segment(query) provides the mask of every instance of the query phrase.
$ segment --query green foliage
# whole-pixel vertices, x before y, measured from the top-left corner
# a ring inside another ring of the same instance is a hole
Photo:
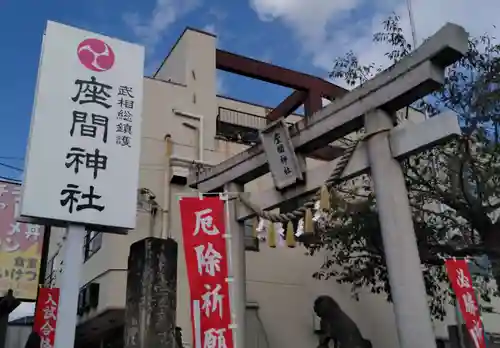
[[[445,83],[441,89],[415,104],[413,108],[432,116],[447,108],[456,112],[463,127],[463,136],[449,144],[414,156],[402,164],[407,185],[426,286],[432,313],[438,319],[445,315],[445,305],[449,291],[442,261],[447,257],[475,257],[487,254],[491,265],[482,276],[477,277],[476,282],[480,295],[484,300],[489,301],[491,295],[488,274],[492,274],[500,286],[500,169],[500,87],[500,46],[493,37],[485,35],[477,38],[470,38],[468,52],[463,58],[448,69]],[[355,297],[360,288],[367,288],[374,293],[385,293],[390,302],[391,296],[375,200],[369,177],[365,176],[344,184],[339,190],[339,195],[332,198],[332,210],[316,222],[322,242],[309,249],[312,254],[326,249],[326,259],[320,270],[313,276],[320,279],[332,277],[340,283],[350,283]],[[373,34],[374,42],[388,46],[386,56],[393,64],[412,52],[412,46],[407,41],[400,26],[399,17],[394,15],[383,22],[383,32]],[[352,51],[335,61],[330,77],[344,80],[350,87],[362,84],[382,69],[374,64],[362,65]],[[407,116],[413,110],[409,107],[403,115]]]

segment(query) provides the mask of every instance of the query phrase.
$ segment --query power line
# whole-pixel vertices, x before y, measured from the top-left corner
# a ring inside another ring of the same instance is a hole
[[[24,160],[24,157],[16,156],[0,156],[0,159],[9,160]]]
[[[0,179],[11,181],[21,183],[21,180],[8,177],[0,175]]]
[[[406,1],[409,18],[410,26],[412,37],[413,45],[413,49],[414,51],[417,47],[418,40],[417,39],[416,28],[413,11],[412,8],[412,0],[408,0]]]
[[[0,166],[1,166],[14,170],[18,171],[23,172],[24,170],[18,167],[7,164],[0,162]]]

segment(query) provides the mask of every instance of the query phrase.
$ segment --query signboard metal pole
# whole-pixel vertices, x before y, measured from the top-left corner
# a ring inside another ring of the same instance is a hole
[[[230,260],[228,267],[232,281],[230,285],[230,294],[231,308],[234,315],[233,319],[235,326],[233,331],[235,343],[235,348],[245,348],[246,338],[246,320],[245,316],[246,310],[246,264],[245,241],[245,234],[243,222],[238,222],[237,218],[236,197],[229,198],[231,193],[244,191],[244,186],[232,182],[225,185],[226,199],[225,205],[226,209],[226,230],[229,235],[228,246],[228,255],[230,255]]]
[[[69,348],[74,347],[75,335],[77,320],[77,312],[80,275],[83,262],[83,249],[86,231],[84,226],[72,224],[67,229],[67,234],[63,251],[63,271],[60,277],[59,288],[60,286],[60,297],[57,317],[61,319],[57,323],[54,348]]]

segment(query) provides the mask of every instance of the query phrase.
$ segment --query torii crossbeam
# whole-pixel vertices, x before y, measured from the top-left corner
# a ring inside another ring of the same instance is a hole
[[[313,115],[294,124],[289,130],[292,145],[296,153],[309,153],[365,126],[366,133],[371,135],[366,142],[359,144],[343,174],[345,179],[370,171],[372,177],[381,227],[394,306],[399,341],[402,348],[432,348],[436,346],[426,295],[404,177],[398,160],[460,134],[460,130],[456,116],[449,112],[421,123],[394,128],[396,111],[410,104],[440,87],[444,81],[446,67],[461,58],[468,48],[468,35],[462,27],[452,24],[447,24],[410,55],[377,76],[329,105]],[[243,185],[269,172],[268,159],[261,143],[211,168],[207,168],[202,172],[192,172],[188,184],[202,192],[212,192],[224,189],[228,192],[243,192]],[[273,208],[286,201],[317,190],[336,165],[335,161],[322,167],[306,172],[306,183],[282,191],[272,190],[251,194],[249,199],[265,208]],[[237,317],[239,327],[244,327],[245,293],[245,256],[243,236],[234,236],[232,255],[235,266],[235,297],[232,301]],[[231,231],[243,231],[243,220],[255,214],[236,201],[230,199]],[[244,332],[239,331],[237,338],[237,348],[244,348]]]

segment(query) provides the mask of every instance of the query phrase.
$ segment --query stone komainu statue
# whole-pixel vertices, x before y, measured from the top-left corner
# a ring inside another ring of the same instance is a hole
[[[182,336],[182,330],[181,328],[176,326],[174,335],[175,341],[177,348],[184,348]]]
[[[314,310],[316,314],[320,319],[320,327],[322,332],[319,339],[319,344],[318,348],[328,348],[331,339],[334,343],[336,348],[372,348],[370,341],[364,339],[360,331],[354,321],[343,311],[335,300],[329,296],[324,295],[318,297],[314,302]]]

